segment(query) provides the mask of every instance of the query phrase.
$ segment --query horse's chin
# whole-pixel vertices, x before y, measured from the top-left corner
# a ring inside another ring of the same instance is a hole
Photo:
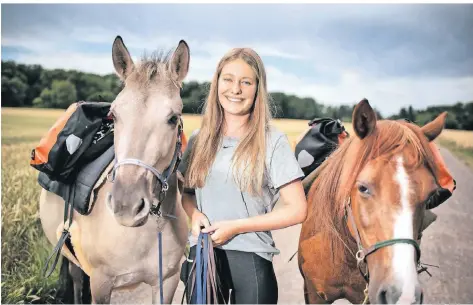
[[[146,215],[139,219],[134,219],[127,217],[123,217],[115,216],[115,219],[117,222],[119,224],[126,227],[140,227],[146,224],[148,220],[149,216],[150,215]]]
[[[144,216],[140,221],[139,221],[134,224],[135,225],[129,226],[132,227],[140,227],[146,224],[149,218],[149,215]]]

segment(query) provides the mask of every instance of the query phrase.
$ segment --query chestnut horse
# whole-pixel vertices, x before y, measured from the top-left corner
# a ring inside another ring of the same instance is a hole
[[[446,113],[442,113],[433,121],[421,128],[406,121],[378,120],[367,100],[362,100],[354,109],[352,120],[355,136],[348,139],[317,169],[318,176],[311,186],[308,196],[309,209],[307,219],[302,225],[298,250],[299,267],[304,280],[305,303],[328,303],[344,298],[353,303],[371,302],[376,303],[421,303],[424,296],[418,280],[417,268],[420,255],[419,242],[426,208],[425,201],[439,186],[438,169],[430,143],[440,134],[444,126]]]

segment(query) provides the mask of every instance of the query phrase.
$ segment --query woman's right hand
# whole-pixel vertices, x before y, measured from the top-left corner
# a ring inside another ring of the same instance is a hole
[[[204,214],[197,210],[193,214],[191,221],[192,230],[192,234],[196,237],[198,237],[200,233],[201,229],[201,227],[206,227],[204,228],[210,227],[210,224],[208,219],[205,214]]]

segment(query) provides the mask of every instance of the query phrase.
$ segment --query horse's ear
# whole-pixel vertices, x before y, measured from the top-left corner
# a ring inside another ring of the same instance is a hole
[[[114,41],[112,49],[112,55],[114,67],[118,76],[119,76],[121,80],[125,80],[130,74],[134,68],[134,64],[132,59],[121,37],[117,36]]]
[[[428,123],[421,128],[423,132],[428,139],[430,141],[431,141],[435,140],[442,131],[445,125],[446,115],[447,117],[447,112],[444,112],[439,115],[431,122]]]
[[[170,61],[169,66],[169,71],[173,80],[178,82],[179,86],[187,75],[189,68],[190,56],[190,52],[189,48],[187,44],[184,40],[181,40],[178,46],[174,52]]]
[[[353,124],[353,128],[357,136],[362,139],[371,134],[374,129],[375,129],[377,120],[376,115],[374,111],[370,105],[367,99],[362,99],[356,106],[353,112],[352,119]]]

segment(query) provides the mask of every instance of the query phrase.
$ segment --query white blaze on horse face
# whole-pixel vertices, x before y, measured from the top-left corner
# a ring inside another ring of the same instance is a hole
[[[418,282],[415,261],[415,248],[409,244],[402,244],[398,243],[393,246],[393,255],[394,277],[402,292],[399,302],[404,303],[404,302],[411,303],[415,302],[415,288]],[[394,227],[394,239],[401,238],[413,239],[413,216],[414,212],[409,202],[410,194],[411,191],[409,177],[404,167],[402,155],[397,158],[397,166],[395,178],[399,185],[400,195],[400,212],[395,220]]]

